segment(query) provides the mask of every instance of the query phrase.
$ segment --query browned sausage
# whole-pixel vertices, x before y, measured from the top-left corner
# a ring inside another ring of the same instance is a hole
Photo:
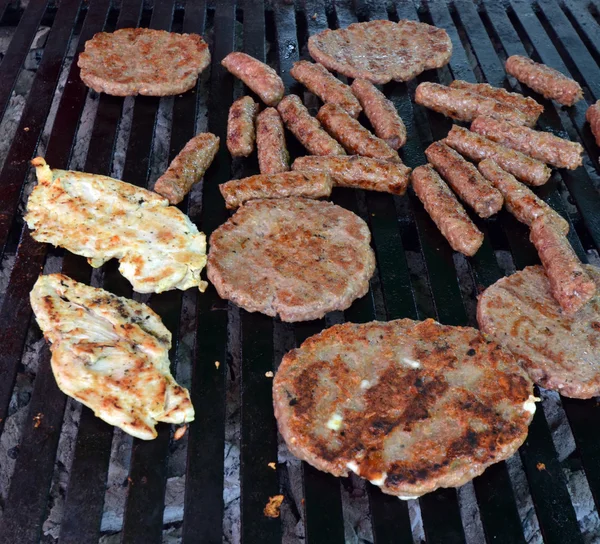
[[[352,91],[359,101],[365,113],[372,125],[377,136],[382,139],[392,148],[397,150],[406,143],[406,128],[395,107],[391,101],[369,81],[362,79],[355,79],[351,86]]]
[[[501,88],[494,87],[485,83],[471,83],[460,80],[453,80],[450,86],[453,88],[461,89],[476,93],[485,97],[494,99],[507,106],[520,110],[527,118],[526,126],[535,126],[539,117],[544,110],[543,106],[533,99],[517,93],[513,93]]]
[[[386,142],[376,137],[365,128],[355,119],[337,105],[329,103],[322,106],[317,115],[317,118],[328,132],[332,136],[341,143],[348,153],[397,162],[400,162],[397,152],[388,146]]]
[[[171,163],[166,171],[157,181],[154,187],[154,191],[168,199],[171,205],[179,204],[195,183],[201,179],[213,160],[218,150],[220,138],[211,133],[202,133],[191,139]]]
[[[567,106],[571,106],[583,98],[583,92],[580,86],[577,82],[558,71],[543,64],[537,63],[526,57],[515,55],[508,58],[505,65],[506,71],[522,83],[549,99],[553,99],[562,104]]]
[[[567,239],[556,227],[553,221],[543,215],[533,221],[531,228],[530,238],[537,250],[549,280],[552,294],[566,314],[574,314],[588,302],[594,295],[596,291],[596,285],[586,272]]]
[[[600,146],[600,100],[594,104],[589,107],[586,112],[586,120],[590,123],[590,128],[595,137],[597,145]]]
[[[317,64],[306,61],[297,61],[290,71],[291,76],[302,84],[310,91],[317,96],[325,103],[331,103],[336,104],[346,111],[350,116],[357,118],[362,109],[357,99],[353,94],[349,86],[338,79],[325,68],[321,64]]]
[[[504,146],[459,126],[454,125],[444,141],[448,145],[469,159],[477,161],[487,158],[492,158],[505,170],[526,183],[537,186],[542,185],[548,181],[552,172],[544,163],[522,153]]]
[[[227,209],[233,209],[238,207],[249,200],[269,198],[270,199],[296,196],[316,199],[330,196],[332,187],[332,180],[327,174],[296,172],[286,172],[277,174],[261,174],[237,180],[232,180],[218,186],[225,200]]]
[[[284,85],[282,80],[272,68],[252,57],[242,52],[231,52],[220,62],[229,72],[240,79],[253,91],[259,96],[264,103],[270,106],[276,106],[284,95]]]
[[[287,171],[289,170],[289,154],[286,146],[283,123],[280,116],[275,108],[267,108],[257,116],[256,127],[257,134],[256,138],[259,167],[261,174],[274,174]]]
[[[415,99],[416,103],[443,114],[448,117],[462,121],[471,121],[478,116],[486,115],[497,118],[507,119],[517,124],[527,124],[527,118],[521,111],[501,103],[496,100],[462,89],[453,88],[430,82],[423,82],[416,88]]]
[[[257,103],[249,96],[243,96],[234,102],[229,110],[227,130],[227,146],[231,155],[237,157],[241,156],[246,157],[250,155],[253,151],[256,137],[255,122],[259,107]]]
[[[309,152],[314,155],[346,155],[343,147],[324,130],[317,119],[311,116],[307,109],[302,103],[299,97],[292,94],[284,97],[278,105],[277,109],[286,126]]]
[[[487,117],[482,117],[474,120],[471,126],[471,130],[503,145],[511,148],[558,168],[577,169],[582,163],[583,147],[578,143],[569,141],[546,132],[537,131],[524,126],[517,126],[507,122]]]
[[[521,183],[512,175],[504,170],[492,159],[484,159],[479,163],[478,167],[480,171],[492,184],[497,189],[502,193],[507,210],[523,223],[530,226],[536,218],[542,215],[546,215],[552,218],[555,223],[557,228],[562,234],[566,234],[569,230],[569,223],[547,204],[536,196],[531,190]]]
[[[386,192],[398,195],[404,194],[407,188],[411,169],[400,163],[394,163],[382,160],[357,156],[347,156],[313,157],[306,156],[297,158],[292,165],[292,170],[315,173],[326,173],[331,176],[335,185],[345,187]]]
[[[468,256],[473,256],[483,243],[484,236],[470,219],[463,207],[458,201],[453,193],[430,165],[426,165],[416,168],[412,173],[411,178],[413,189],[442,234],[447,240],[453,249]]]
[[[428,160],[436,169],[463,201],[473,208],[480,217],[486,218],[496,213],[502,208],[503,200],[502,194],[489,183],[479,172],[475,166],[467,161],[455,151],[441,142],[434,142],[425,151]]]

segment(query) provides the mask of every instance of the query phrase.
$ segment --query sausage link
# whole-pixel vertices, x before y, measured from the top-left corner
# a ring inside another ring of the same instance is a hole
[[[471,160],[478,161],[486,158],[490,158],[497,162],[500,167],[526,183],[536,186],[545,184],[551,176],[551,169],[542,162],[513,149],[506,147],[455,124],[444,141],[448,145]]]
[[[530,238],[537,250],[549,280],[552,294],[566,314],[570,315],[575,313],[587,303],[594,295],[596,291],[596,284],[585,271],[582,265],[567,239],[546,216],[542,215],[533,221],[531,228]]]
[[[256,137],[255,122],[259,107],[257,103],[249,96],[243,96],[234,102],[229,110],[227,130],[227,146],[231,155],[237,157],[247,157],[253,152]]]
[[[365,113],[372,125],[377,136],[382,139],[392,148],[397,150],[406,143],[406,128],[393,103],[369,81],[362,79],[355,79],[351,86],[352,91],[359,101]]]
[[[253,91],[260,97],[263,102],[269,106],[276,106],[284,95],[284,85],[282,80],[272,68],[256,59],[242,52],[231,52],[220,62],[229,72],[240,79]]]
[[[270,199],[292,197],[303,197],[315,199],[330,196],[332,188],[332,180],[327,174],[296,172],[286,172],[277,174],[261,174],[237,180],[231,180],[218,186],[224,198],[228,209],[235,209],[250,200],[266,198]]]
[[[318,112],[317,117],[328,133],[341,143],[348,153],[397,162],[401,162],[396,151],[389,147],[387,143],[373,135],[356,120],[341,108],[334,104],[329,103],[322,106]]]
[[[479,171],[492,183],[492,185],[502,193],[507,210],[512,214],[521,222],[530,226],[537,217],[545,215],[551,218],[554,222],[558,230],[563,234],[567,234],[569,230],[569,226],[568,222],[547,204],[535,195],[531,190],[521,183],[512,175],[504,170],[492,159],[483,159],[478,166]]]
[[[423,82],[416,88],[415,99],[416,103],[443,114],[457,120],[470,122],[478,116],[484,115],[509,120],[517,124],[527,124],[527,118],[520,110],[507,106],[495,100],[466,90],[448,87],[433,82]]]
[[[166,171],[156,182],[154,191],[168,199],[171,205],[179,204],[195,183],[202,178],[212,162],[218,150],[220,138],[211,133],[201,133],[190,140],[171,163]]]
[[[594,104],[589,107],[586,112],[586,120],[590,123],[590,128],[595,137],[597,145],[600,146],[600,100]]]
[[[377,159],[355,156],[336,156],[322,157],[306,156],[297,158],[292,165],[292,170],[313,173],[325,173],[331,176],[335,185],[345,187],[386,192],[398,195],[403,195],[407,188],[411,169],[400,163],[394,163]]]
[[[317,119],[311,116],[307,109],[302,103],[299,97],[292,94],[284,97],[278,105],[277,109],[286,126],[309,152],[314,155],[346,155],[343,147],[324,130]]]
[[[511,75],[524,84],[545,97],[549,99],[553,99],[562,104],[568,106],[572,106],[578,101],[583,98],[583,92],[580,86],[577,82],[558,71],[547,66],[536,62],[526,57],[515,55],[508,58],[505,65],[507,73]]]
[[[569,141],[546,132],[537,131],[527,127],[517,126],[507,122],[487,117],[482,117],[474,120],[471,126],[471,130],[505,146],[516,150],[558,168],[577,169],[582,163],[583,147],[578,143]]]
[[[430,165],[425,165],[417,168],[412,172],[411,181],[415,193],[438,228],[453,249],[467,256],[473,256],[483,243],[484,236],[470,219],[462,205],[458,201],[453,193]]]
[[[302,84],[311,92],[317,96],[325,103],[331,103],[336,104],[346,111],[352,118],[357,118],[362,109],[359,102],[352,92],[349,86],[345,84],[328,71],[325,67],[320,64],[306,61],[299,61],[295,63],[290,71],[291,76]]]
[[[441,142],[434,142],[425,151],[428,160],[436,169],[463,201],[473,208],[480,217],[486,218],[496,213],[502,208],[503,200],[502,194],[489,183],[479,172],[475,166],[467,161],[455,151]]]
[[[283,123],[279,114],[275,108],[267,108],[258,115],[256,123],[256,129],[257,133],[256,138],[258,159],[260,172],[263,174],[275,174],[287,171],[289,170],[289,155],[286,146]]]

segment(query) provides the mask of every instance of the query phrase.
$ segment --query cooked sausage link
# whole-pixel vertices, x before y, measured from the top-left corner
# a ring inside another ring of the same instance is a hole
[[[289,170],[289,154],[287,150],[285,139],[283,123],[279,114],[275,108],[267,108],[258,115],[256,123],[256,129],[257,133],[256,138],[258,159],[260,172],[263,174],[274,174],[287,171]]]
[[[261,174],[237,180],[231,180],[218,186],[224,198],[228,209],[233,209],[238,207],[249,200],[262,199],[266,198],[270,199],[292,197],[303,197],[315,199],[330,196],[332,188],[332,180],[327,174],[298,172],[286,172],[277,174]]]
[[[455,196],[431,165],[425,165],[417,168],[412,172],[411,181],[415,193],[438,228],[454,250],[472,257],[482,245],[484,236],[470,219],[463,207],[458,201]]]
[[[317,119],[311,116],[307,109],[302,103],[299,97],[292,94],[284,97],[278,105],[277,109],[286,126],[309,152],[314,155],[346,155],[343,147],[324,130]]]
[[[338,156],[322,157],[306,156],[297,158],[292,165],[292,170],[313,173],[326,173],[331,176],[335,185],[345,187],[386,192],[398,195],[403,195],[407,188],[411,169],[400,163],[394,163],[382,160],[357,156]]]
[[[475,166],[467,161],[455,151],[441,142],[434,142],[425,151],[428,160],[436,169],[463,201],[473,208],[480,217],[486,218],[496,213],[502,208],[503,200],[502,194],[489,183],[479,172]]]
[[[537,250],[548,277],[553,296],[566,314],[574,314],[586,304],[594,295],[596,291],[596,284],[585,271],[581,263],[567,239],[556,227],[554,223],[547,216],[543,215],[533,221],[531,228],[530,238]]]
[[[520,110],[507,106],[495,100],[466,90],[448,87],[433,82],[423,82],[416,88],[415,99],[416,103],[455,119],[468,122],[479,116],[485,115],[497,118],[507,119],[518,124],[527,124],[527,118]]]
[[[558,168],[577,169],[582,163],[583,147],[578,143],[569,141],[546,132],[537,131],[527,127],[517,126],[507,122],[487,117],[482,117],[474,120],[471,126],[471,130],[503,145],[511,148]]]
[[[212,162],[218,150],[220,138],[211,133],[201,133],[190,140],[183,149],[171,163],[166,171],[156,182],[154,191],[168,199],[171,205],[179,204],[195,183],[202,178]]]
[[[351,86],[352,91],[359,101],[365,113],[372,125],[377,136],[382,139],[392,148],[397,150],[406,143],[406,128],[393,103],[369,81],[362,79],[355,79]]]
[[[544,107],[532,98],[524,96],[518,93],[513,93],[501,88],[494,87],[486,83],[471,83],[461,80],[453,80],[450,86],[453,88],[461,89],[476,93],[485,97],[494,99],[507,106],[520,110],[527,118],[526,126],[535,126],[539,117],[544,110]]]
[[[345,84],[328,71],[325,67],[320,64],[306,61],[299,61],[295,63],[290,71],[291,76],[302,84],[310,91],[317,96],[325,103],[331,103],[336,104],[346,111],[352,117],[357,118],[362,109],[359,102],[352,92],[349,86]]]
[[[548,181],[551,175],[551,169],[542,162],[513,149],[504,146],[455,124],[444,141],[448,145],[471,160],[478,161],[486,158],[490,158],[497,162],[500,167],[526,183],[536,186],[542,185]]]
[[[549,99],[553,99],[562,104],[567,106],[571,106],[583,98],[583,92],[580,86],[577,82],[558,71],[547,66],[536,62],[526,57],[515,55],[508,58],[505,65],[507,73],[511,75],[524,84],[545,97]]]
[[[589,107],[586,112],[586,120],[590,123],[590,128],[595,137],[597,145],[600,146],[600,100],[594,104]]]
[[[340,142],[347,152],[353,154],[397,162],[401,162],[396,151],[389,147],[387,143],[373,135],[356,120],[341,108],[334,104],[328,103],[321,107],[317,115],[317,118],[330,135]]]
[[[256,59],[242,52],[231,52],[220,62],[229,72],[240,79],[253,91],[260,97],[263,102],[269,106],[276,106],[284,95],[284,85],[282,80],[272,68]]]
[[[480,171],[492,184],[497,189],[502,193],[507,210],[512,214],[521,222],[530,226],[536,218],[542,215],[546,215],[553,220],[557,228],[562,234],[566,234],[569,230],[569,226],[568,222],[547,204],[535,195],[531,190],[521,183],[512,175],[504,170],[492,159],[484,159],[479,163],[478,167]]]
[[[255,122],[259,107],[257,103],[249,96],[244,96],[235,101],[232,105],[229,110],[227,130],[227,146],[231,155],[237,157],[247,157],[253,152],[256,137]]]

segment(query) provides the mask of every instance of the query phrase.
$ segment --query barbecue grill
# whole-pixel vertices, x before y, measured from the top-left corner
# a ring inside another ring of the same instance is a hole
[[[411,191],[404,197],[335,188],[332,200],[362,216],[370,224],[378,265],[369,293],[343,313],[335,312],[320,321],[292,325],[238,309],[219,298],[212,286],[203,294],[176,291],[144,297],[173,333],[172,361],[178,379],[190,387],[197,418],[182,441],[175,442],[168,425],[161,424],[155,441],[132,440],[69,400],[57,389],[50,367],[50,354],[32,317],[28,295],[42,267],[131,298],[131,286],[119,275],[114,261],[93,272],[84,259],[33,241],[22,221],[22,204],[31,181],[29,160],[40,152],[54,169],[76,165],[86,172],[110,175],[146,187],[197,131],[208,130],[221,137],[222,146],[203,183],[180,206],[207,235],[229,217],[217,187],[230,178],[257,173],[256,159],[232,161],[224,145],[228,107],[245,90],[219,64],[231,50],[242,50],[278,68],[289,92],[299,93],[314,110],[318,103],[288,75],[293,62],[307,57],[307,37],[316,32],[370,19],[416,19],[447,29],[455,48],[449,66],[405,84],[394,83],[384,86],[407,125],[408,141],[400,155],[411,168],[425,163],[424,147],[447,134],[451,122],[410,102],[418,81],[478,80],[528,93],[505,75],[502,63],[508,55],[522,54],[572,75],[584,87],[586,100],[567,110],[545,100],[541,128],[582,142],[587,152],[584,168],[559,172],[537,193],[571,221],[570,241],[582,260],[597,261],[600,248],[600,209],[598,149],[585,121],[586,106],[600,97],[600,0],[433,1],[353,2],[232,0],[206,1],[79,0],[31,0],[24,9],[0,0],[0,30],[15,30],[0,64],[0,115],[10,115],[14,85],[32,57],[31,44],[42,26],[51,27],[15,131],[6,130],[1,139],[12,138],[0,170],[0,243],[2,262],[0,325],[0,457],[2,513],[0,543],[56,542],[67,543],[108,542],[141,543],[232,541],[249,543],[292,542],[409,542],[422,538],[428,543],[494,542],[505,543],[543,542],[559,544],[600,541],[600,405],[596,400],[580,401],[547,394],[538,408],[526,441],[513,460],[493,466],[461,490],[439,490],[407,504],[356,478],[338,479],[292,459],[278,439],[271,401],[271,379],[265,374],[276,369],[283,354],[309,336],[338,321],[432,317],[447,325],[474,324],[475,295],[506,273],[539,262],[524,227],[504,212],[489,220],[474,220],[486,236],[481,250],[470,260],[453,253]],[[211,44],[212,64],[193,91],[171,98],[99,96],[82,85],[76,63],[77,54],[97,31],[136,26],[203,34]],[[271,496],[285,495],[280,518],[266,517],[263,511]],[[108,520],[109,490],[119,489],[117,522]],[[575,447],[561,460],[557,424]],[[303,152],[289,135],[292,157]],[[587,497],[589,512],[581,513],[581,497]],[[358,533],[357,512],[363,515]]]

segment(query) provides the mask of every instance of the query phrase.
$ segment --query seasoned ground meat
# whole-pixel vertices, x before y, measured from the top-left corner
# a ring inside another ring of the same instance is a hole
[[[244,96],[234,102],[230,108],[228,117],[227,134],[227,146],[231,155],[237,157],[247,157],[253,152],[256,137],[255,122],[259,107],[257,103],[249,96]]]
[[[289,154],[287,150],[283,124],[280,116],[275,108],[267,108],[258,115],[256,123],[257,139],[257,149],[260,173],[265,174],[274,174],[287,171],[289,170]]]
[[[599,100],[588,108],[586,112],[586,119],[590,125],[590,128],[595,137],[597,145],[600,146],[600,100]]]

